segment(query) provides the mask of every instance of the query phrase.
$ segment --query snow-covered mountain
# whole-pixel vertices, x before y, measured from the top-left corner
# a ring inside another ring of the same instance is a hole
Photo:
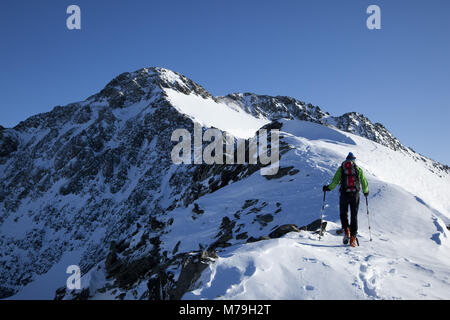
[[[383,126],[355,112],[333,117],[316,106],[287,97],[262,96],[248,93],[214,97],[202,87],[182,75],[163,68],[145,68],[132,73],[125,73],[112,80],[101,92],[86,99],[30,118],[9,129],[0,128],[0,297],[53,299],[140,299],[259,298],[263,299],[366,298],[449,298],[450,280],[449,234],[446,225],[450,223],[450,171],[448,167],[425,157],[404,146]],[[280,171],[274,176],[259,175],[260,165],[214,165],[174,164],[170,159],[172,131],[183,128],[193,133],[195,122],[205,128],[214,127],[241,139],[251,138],[260,127],[280,129]],[[330,182],[335,170],[350,150],[355,154],[369,181],[369,205],[374,241],[369,243],[365,202],[360,205],[360,247],[353,249],[342,246],[338,230],[338,193],[327,193],[327,233],[320,242],[315,233],[322,203],[322,185]],[[65,286],[67,265],[80,265],[82,272],[82,290],[69,291]]]

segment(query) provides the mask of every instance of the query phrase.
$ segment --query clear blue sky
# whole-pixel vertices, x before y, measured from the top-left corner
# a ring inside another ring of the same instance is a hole
[[[253,92],[262,94],[291,96],[314,104],[334,115],[355,111],[365,114],[373,121],[382,123],[405,144],[425,155],[450,165],[449,131],[450,106],[450,1],[446,0],[369,0],[270,0],[206,0],[158,1],[42,0],[38,1],[2,0],[0,4],[0,124],[8,128],[34,114],[51,110],[54,106],[82,100],[102,89],[112,78],[123,72],[151,66],[162,66],[179,72],[201,84],[215,96],[235,92]],[[82,13],[82,31],[69,31],[66,27],[66,7],[71,4],[80,5]],[[382,30],[371,31],[366,28],[366,8],[371,4],[380,5],[382,13]]]

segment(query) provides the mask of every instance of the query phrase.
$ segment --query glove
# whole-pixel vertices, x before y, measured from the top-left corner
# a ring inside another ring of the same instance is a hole
[[[323,192],[331,191],[328,186],[329,185],[324,185],[323,188]]]
[[[365,193],[364,192],[364,196],[367,198],[369,194],[369,192]]]

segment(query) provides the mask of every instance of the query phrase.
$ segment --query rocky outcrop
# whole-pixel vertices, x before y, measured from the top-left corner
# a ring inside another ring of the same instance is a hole
[[[230,220],[230,218],[226,217],[224,217],[221,224],[219,229],[219,233],[216,236],[217,240],[210,245],[209,250],[212,251],[218,248],[224,248],[229,246],[231,245],[227,242],[232,239],[233,239],[233,228],[235,227],[236,223],[235,221]]]
[[[286,234],[290,232],[300,232],[300,229],[294,224],[286,224],[277,228],[269,234],[269,237],[272,238],[279,238]]]
[[[6,129],[2,127],[0,127],[0,160],[1,162],[3,157],[4,158],[10,156],[13,152],[17,151],[19,145],[19,141],[17,135],[11,130]]]
[[[325,232],[327,223],[326,221],[323,221],[321,225],[321,219],[318,219],[307,225],[299,228],[297,225],[293,224],[286,224],[278,227],[268,235],[271,238],[279,238],[290,232],[301,232],[302,230],[307,231],[317,231],[321,228],[323,232]]]
[[[408,148],[402,145],[399,140],[394,137],[382,124],[378,123],[373,124],[368,118],[363,115],[356,112],[350,112],[338,117],[334,117],[334,126],[344,131],[350,132],[355,134],[369,139],[387,147],[394,150],[402,150],[406,152],[411,152]]]
[[[309,224],[300,228],[300,230],[311,231],[318,231],[321,227],[321,229],[324,233],[326,230],[327,223],[326,221],[322,221],[319,219],[317,219]]]
[[[261,236],[256,238],[252,236],[253,237],[248,238],[246,242],[249,243],[257,242],[259,241],[266,240],[270,240],[270,237],[265,236]]]
[[[185,293],[193,289],[195,285],[201,274],[208,265],[218,258],[217,254],[213,248],[209,250],[205,251],[198,252],[200,253],[186,255],[185,257],[179,277],[174,287],[170,292],[170,299],[181,299]]]

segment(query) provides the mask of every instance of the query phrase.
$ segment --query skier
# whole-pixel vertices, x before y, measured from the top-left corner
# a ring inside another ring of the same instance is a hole
[[[355,164],[356,158],[351,151],[345,160],[337,170],[331,183],[331,184],[323,186],[323,191],[325,192],[333,190],[340,183],[340,218],[344,235],[343,243],[348,245],[349,238],[351,247],[356,247],[356,238],[358,226],[357,223],[357,216],[359,204],[359,194],[362,184],[362,190],[365,197],[369,195],[368,183],[361,168]],[[349,225],[348,221],[348,208],[350,205],[351,217],[351,221]]]

